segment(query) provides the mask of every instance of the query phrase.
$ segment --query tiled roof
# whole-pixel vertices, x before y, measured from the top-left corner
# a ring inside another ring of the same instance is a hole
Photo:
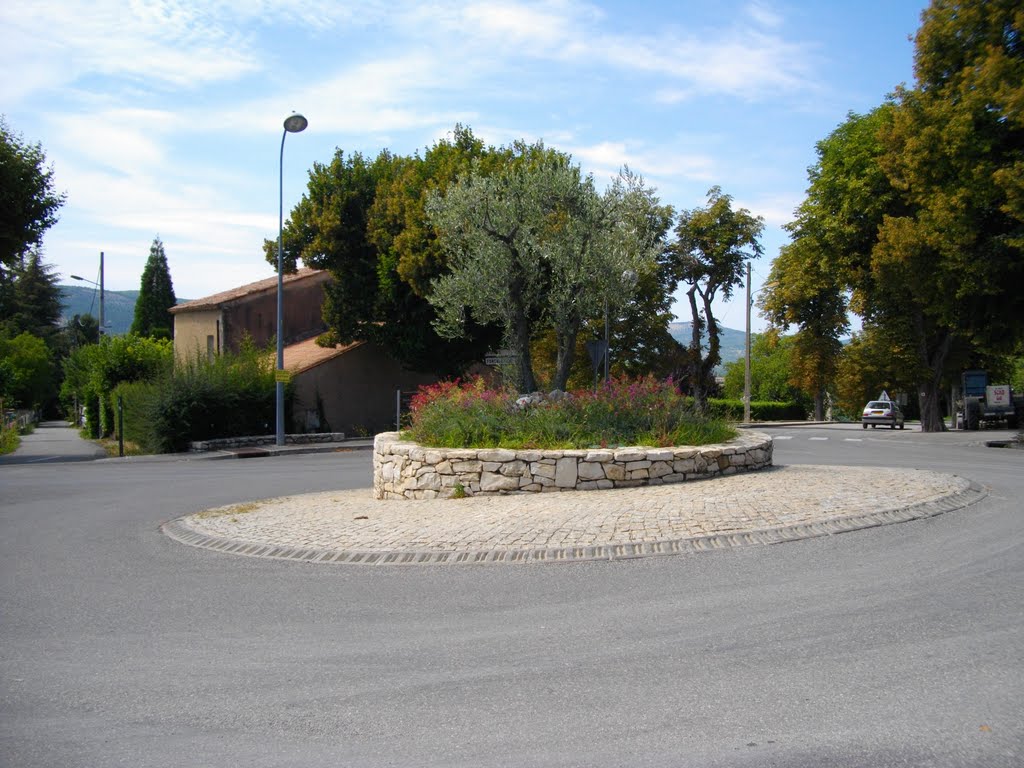
[[[294,374],[303,372],[361,346],[365,342],[355,342],[351,344],[327,348],[318,346],[315,337],[298,343],[287,345],[284,349],[284,368]]]
[[[277,289],[277,275],[269,278],[205,297],[180,304],[170,309],[172,314],[184,312],[216,308],[249,296]],[[296,273],[284,275],[283,281],[286,285],[295,282],[313,279],[328,279],[329,275],[326,271],[309,268],[301,268]]]

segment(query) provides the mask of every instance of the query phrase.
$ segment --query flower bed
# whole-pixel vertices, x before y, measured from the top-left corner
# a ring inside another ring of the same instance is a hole
[[[376,435],[374,446],[374,494],[376,499],[427,499],[465,496],[609,489],[675,483],[767,467],[772,464],[772,439],[764,433],[744,432],[728,442],[701,446],[639,447],[554,450],[487,448],[432,448],[402,440],[399,432],[389,432]]]
[[[687,399],[680,395],[672,381],[647,377],[638,379],[616,378],[596,389],[521,395],[508,391],[488,389],[480,378],[466,383],[444,382],[423,389],[412,399],[409,437],[420,444],[451,448],[487,447],[513,449],[585,449],[591,446],[651,445],[660,447],[722,443],[736,436],[736,431],[724,421],[695,413]]]

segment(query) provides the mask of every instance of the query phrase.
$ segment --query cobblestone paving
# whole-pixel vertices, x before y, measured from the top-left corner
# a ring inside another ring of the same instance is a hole
[[[352,553],[373,553],[372,562],[465,562],[471,552],[473,561],[527,559],[592,559],[683,551],[680,542],[711,543],[696,549],[790,540],[928,516],[970,504],[984,493],[964,478],[920,470],[802,466],[782,467],[681,484],[629,489],[438,500],[373,500],[371,489],[310,494],[228,506],[191,515],[164,526],[165,533],[185,543],[241,554],[321,561],[361,561]]]

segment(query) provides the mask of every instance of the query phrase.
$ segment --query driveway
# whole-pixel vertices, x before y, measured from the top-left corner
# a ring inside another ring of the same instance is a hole
[[[82,438],[77,430],[65,421],[48,421],[39,423],[32,433],[21,437],[21,442],[17,450],[10,454],[0,455],[0,465],[77,461],[89,461],[107,456],[103,448]]]

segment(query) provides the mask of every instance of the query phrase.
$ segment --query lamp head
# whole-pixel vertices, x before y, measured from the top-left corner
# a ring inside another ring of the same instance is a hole
[[[297,113],[289,116],[284,122],[284,128],[287,132],[296,133],[305,130],[308,125],[308,120],[302,115]]]

